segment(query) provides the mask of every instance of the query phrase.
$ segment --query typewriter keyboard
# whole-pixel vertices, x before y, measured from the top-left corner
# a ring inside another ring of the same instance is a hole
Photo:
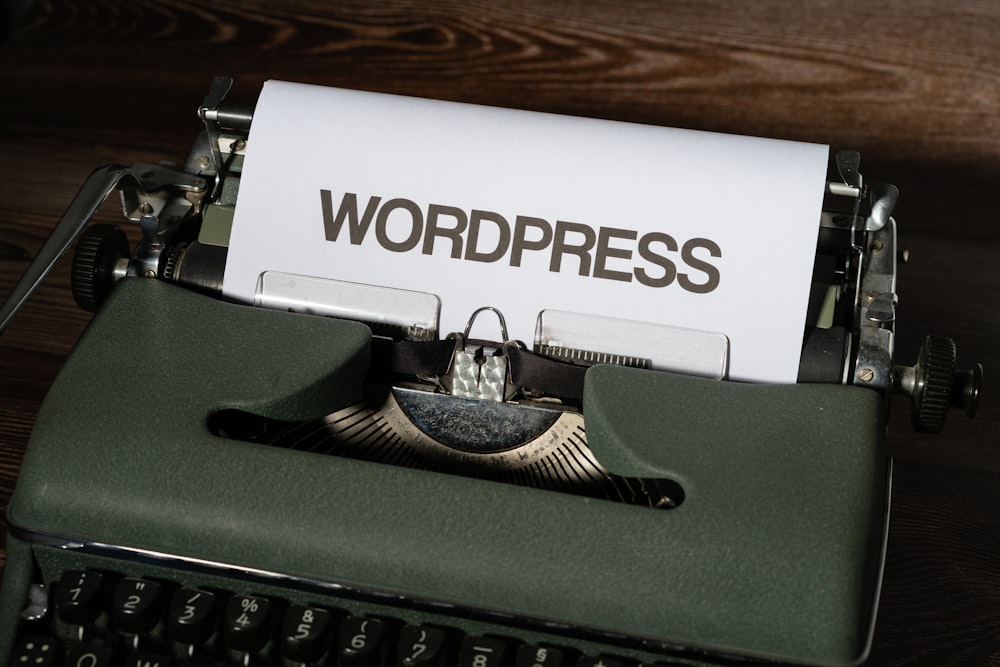
[[[80,566],[51,571],[32,586],[8,664],[12,667],[543,667],[634,667],[693,664],[574,638],[568,629],[552,626],[554,633],[521,626],[518,622],[469,621],[448,608],[417,610],[346,594],[340,590],[278,585],[269,579],[235,571],[224,576],[151,567],[114,559],[94,558]],[[106,567],[128,563],[126,569]]]

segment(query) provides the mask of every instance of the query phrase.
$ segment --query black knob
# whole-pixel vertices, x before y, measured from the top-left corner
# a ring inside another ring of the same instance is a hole
[[[914,409],[912,413],[913,425],[918,432],[937,433],[943,429],[951,403],[952,385],[956,367],[957,350],[954,341],[949,338],[926,336],[920,349],[916,366],[916,385],[913,397]]]
[[[912,419],[915,430],[927,433],[938,433],[943,427],[950,407],[963,408],[970,419],[977,413],[983,381],[983,369],[981,364],[977,364],[970,370],[956,370],[956,345],[950,338],[927,336],[921,346],[916,364],[911,367],[895,367],[894,372],[895,389],[910,396],[913,405]]]
[[[79,307],[90,312],[95,312],[110,291],[115,281],[114,271],[118,260],[129,257],[130,253],[128,238],[123,230],[115,224],[93,224],[81,236],[73,258],[71,273],[71,287],[74,298]]]
[[[980,394],[983,382],[983,368],[981,363],[977,363],[971,370],[956,371],[953,382],[952,391],[952,406],[964,408],[968,418],[974,418],[979,406]]]
[[[938,434],[943,428],[950,407],[963,408],[969,418],[974,418],[978,408],[983,381],[983,366],[977,363],[971,370],[956,370],[956,345],[950,338],[927,336],[921,346],[916,364],[911,367],[895,366],[894,371],[894,389],[909,396],[912,402],[912,420],[915,431]]]

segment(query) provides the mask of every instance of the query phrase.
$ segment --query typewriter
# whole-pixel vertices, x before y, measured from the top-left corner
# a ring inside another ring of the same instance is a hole
[[[230,79],[217,77],[198,112],[205,126],[183,167],[148,164],[101,167],[90,177],[0,313],[0,329],[75,240],[72,283],[76,301],[96,314],[45,399],[7,515],[10,527],[0,609],[0,667],[336,666],[351,667],[635,667],[639,665],[768,664],[846,665],[864,662],[873,632],[888,519],[891,466],[883,441],[890,393],[910,395],[916,429],[939,431],[952,406],[976,413],[983,369],[957,370],[954,342],[929,336],[913,367],[893,363],[897,255],[894,187],[864,183],[857,153],[840,151],[832,160],[818,231],[811,296],[797,384],[765,384],[727,380],[725,343],[698,343],[698,368],[682,344],[658,335],[635,355],[609,351],[604,340],[643,336],[642,328],[607,331],[585,322],[586,342],[551,346],[547,332],[581,327],[556,317],[540,325],[534,345],[429,329],[418,315],[362,285],[351,304],[308,305],[266,291],[255,306],[232,303],[219,295],[254,107],[229,101]],[[106,198],[117,189],[126,222],[142,229],[134,249],[120,226],[89,223]]]

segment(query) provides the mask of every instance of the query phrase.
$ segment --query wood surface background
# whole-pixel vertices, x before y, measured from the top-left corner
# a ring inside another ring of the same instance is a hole
[[[14,0],[0,25],[0,299],[7,294],[89,172],[99,164],[184,159],[200,127],[194,113],[216,72],[236,76],[235,98],[252,99],[265,79],[272,78],[645,123],[810,141],[860,150],[866,180],[898,184],[900,244],[911,251],[911,262],[900,267],[896,361],[911,364],[924,334],[951,335],[958,343],[960,365],[983,361],[988,384],[978,419],[969,422],[956,413],[941,436],[914,435],[905,399],[894,400],[889,442],[896,462],[887,563],[871,665],[1000,665],[1000,385],[989,382],[1000,375],[1000,294],[997,186],[1000,148],[1000,3],[985,0],[850,2],[826,0],[738,2],[575,0],[484,2],[391,0],[387,2],[143,1]],[[89,317],[73,305],[65,258],[0,338],[0,507],[6,507],[39,403]],[[122,387],[123,403],[131,391],[155,390],[155,378],[137,378],[136,387]],[[759,308],[780,307],[779,295],[760,294]],[[102,218],[117,219],[110,201]]]

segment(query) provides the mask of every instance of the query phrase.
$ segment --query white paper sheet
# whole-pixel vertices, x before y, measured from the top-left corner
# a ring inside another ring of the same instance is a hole
[[[730,379],[794,383],[798,365],[828,159],[826,146],[520,111],[270,81],[260,94],[250,133],[225,274],[224,294],[251,303],[262,272],[276,271],[433,293],[441,297],[441,332],[462,331],[476,308],[493,305],[505,315],[511,338],[532,342],[537,314],[547,308],[720,332],[730,337]],[[478,321],[472,334],[495,339],[499,333]]]

